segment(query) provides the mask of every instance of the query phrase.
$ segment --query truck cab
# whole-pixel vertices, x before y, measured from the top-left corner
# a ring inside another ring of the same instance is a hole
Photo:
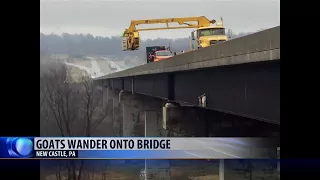
[[[197,30],[192,32],[191,35],[192,40],[195,40],[197,44],[198,49],[201,48],[207,47],[213,45],[223,42],[227,41],[229,36],[230,39],[231,37],[231,30],[228,31],[228,33],[226,33],[226,30],[223,25],[222,21],[218,23],[215,26],[205,27],[198,28]]]
[[[158,51],[162,51],[166,50],[166,47],[164,46],[154,46],[150,47],[146,47],[146,55],[147,63],[154,62],[155,60],[155,53]],[[160,52],[159,56],[161,54]],[[160,57],[161,59],[161,56]]]
[[[154,61],[158,61],[166,59],[172,57],[172,53],[170,51],[166,50],[159,50],[161,51],[156,51],[154,54]]]
[[[228,38],[225,33],[225,29],[223,27],[219,28],[217,27],[211,28],[207,28],[207,27],[205,28],[199,28],[197,31],[198,47],[206,47],[217,44],[223,42],[227,41],[228,39]]]

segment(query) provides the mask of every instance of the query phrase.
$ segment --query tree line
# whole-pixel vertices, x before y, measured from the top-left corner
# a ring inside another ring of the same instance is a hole
[[[144,57],[145,55],[145,47],[152,46],[171,46],[172,51],[178,52],[184,50],[188,50],[190,45],[189,38],[167,39],[163,38],[142,40],[140,50],[135,51],[127,52],[122,51],[121,46],[121,37],[117,36],[107,37],[95,36],[95,37],[91,34],[72,34],[64,33],[60,35],[54,34],[46,34],[40,33],[40,50],[46,52],[55,54],[82,55],[90,56],[91,55],[105,55],[117,57],[133,56]],[[253,33],[251,32],[233,34],[232,38],[236,38],[244,36]]]

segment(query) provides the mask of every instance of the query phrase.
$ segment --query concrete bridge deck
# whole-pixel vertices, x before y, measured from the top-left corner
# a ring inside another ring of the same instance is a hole
[[[102,79],[107,79],[123,77],[163,73],[182,71],[188,71],[197,69],[228,65],[233,65],[247,63],[266,61],[279,60],[280,58],[280,26],[279,26],[259,32],[250,35],[235,39],[213,46],[177,55],[169,59],[153,63],[146,64],[122,71],[97,78],[97,80]]]

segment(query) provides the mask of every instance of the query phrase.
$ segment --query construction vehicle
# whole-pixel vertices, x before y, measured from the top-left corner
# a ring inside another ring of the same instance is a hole
[[[156,51],[165,50],[166,50],[165,46],[153,46],[151,47],[146,47],[146,53],[147,63],[155,61],[154,60],[154,54]]]
[[[157,50],[154,54],[154,62],[155,62],[166,59],[172,57],[172,53],[168,50],[159,50],[158,52]]]
[[[162,30],[175,29],[194,28],[198,30],[192,32],[191,35],[192,40],[195,40],[198,48],[207,47],[214,44],[229,40],[225,32],[225,28],[224,27],[222,17],[220,22],[218,22],[215,26],[216,20],[209,20],[203,16],[197,17],[172,18],[157,19],[139,20],[132,20],[129,28],[124,31],[122,35],[122,51],[131,51],[138,50],[140,46],[140,39],[139,32],[142,31]],[[166,24],[166,27],[153,28],[137,29],[137,25],[142,25],[145,24]],[[169,26],[170,23],[177,23],[182,26]],[[229,31],[229,35],[231,35],[231,31]],[[197,32],[195,37],[194,32]],[[190,23],[194,21],[196,23]]]
[[[155,58],[155,53],[158,51],[164,51],[168,49],[164,46],[154,46],[152,47],[146,47],[146,51],[147,63],[154,62]]]

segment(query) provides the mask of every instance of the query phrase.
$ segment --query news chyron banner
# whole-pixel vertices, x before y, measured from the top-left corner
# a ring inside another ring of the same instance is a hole
[[[0,158],[44,159],[48,158],[55,159],[137,159],[210,159],[259,158],[272,158],[273,154],[276,158],[276,146],[273,140],[268,139],[246,138],[158,138],[151,138],[143,137],[139,138],[99,137],[0,137]]]

